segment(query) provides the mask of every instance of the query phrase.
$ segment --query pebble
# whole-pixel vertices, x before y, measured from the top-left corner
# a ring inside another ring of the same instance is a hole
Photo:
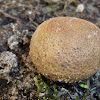
[[[76,9],[76,12],[83,12],[85,7],[84,6],[83,4],[79,4]]]

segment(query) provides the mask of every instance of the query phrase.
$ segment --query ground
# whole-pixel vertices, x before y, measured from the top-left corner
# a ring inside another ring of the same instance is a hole
[[[56,82],[54,82],[51,80],[47,79],[39,73],[39,72],[31,61],[31,59],[29,55],[29,48],[31,37],[35,30],[36,30],[37,26],[46,20],[53,17],[64,16],[68,16],[80,18],[84,19],[93,23],[99,27],[100,27],[100,0],[0,0],[0,100],[53,100],[99,100],[100,98],[100,71],[99,71],[91,77],[79,83],[68,84]],[[78,4],[82,4],[82,6],[78,8]]]

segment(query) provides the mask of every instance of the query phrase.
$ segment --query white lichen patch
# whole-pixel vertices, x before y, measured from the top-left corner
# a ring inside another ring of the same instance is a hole
[[[0,71],[1,75],[3,73],[8,73],[11,69],[13,67],[17,67],[18,65],[17,59],[16,55],[11,52],[7,51],[5,53],[5,51],[1,53],[0,58],[0,66],[2,69]]]
[[[20,40],[17,35],[12,35],[8,40],[8,45],[11,50],[15,50],[17,48],[20,41]]]

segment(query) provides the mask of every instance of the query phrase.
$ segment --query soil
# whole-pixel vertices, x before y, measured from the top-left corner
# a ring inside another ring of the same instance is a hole
[[[93,23],[99,27],[100,27],[100,0],[0,0],[0,100],[99,100],[100,98],[100,71],[99,71],[95,74],[89,78],[78,83],[68,84],[58,82],[54,82],[42,76],[31,61],[31,59],[29,55],[29,48],[31,37],[38,26],[40,24],[46,20],[53,17],[64,16],[76,17],[79,18],[84,19]],[[83,4],[83,8],[78,8],[79,11],[76,10],[79,4]],[[40,91],[40,87],[41,89],[43,88],[44,89]]]

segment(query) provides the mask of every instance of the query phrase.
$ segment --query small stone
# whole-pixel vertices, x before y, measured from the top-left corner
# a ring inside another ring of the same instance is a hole
[[[83,4],[79,4],[76,9],[76,12],[83,12],[84,10],[84,5]]]

